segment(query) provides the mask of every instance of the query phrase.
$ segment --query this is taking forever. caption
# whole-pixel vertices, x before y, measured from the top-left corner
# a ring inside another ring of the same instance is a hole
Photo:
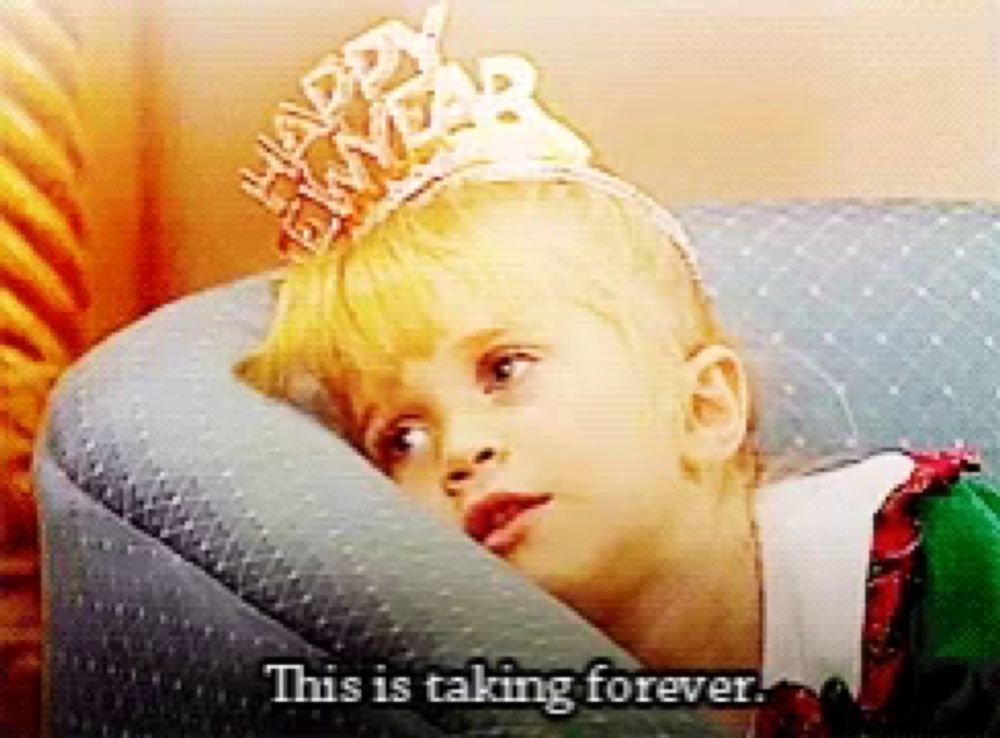
[[[762,699],[758,674],[744,671],[707,672],[697,671],[669,672],[616,669],[609,660],[595,659],[583,671],[561,670],[543,671],[520,668],[514,659],[499,659],[494,666],[484,659],[472,659],[461,669],[428,668],[418,672],[398,672],[383,664],[374,664],[363,672],[348,671],[330,662],[315,670],[298,661],[268,661],[263,664],[263,675],[269,682],[272,702],[290,704],[375,705],[433,704],[460,707],[481,706],[518,708],[535,707],[550,718],[569,717],[582,707],[674,707],[708,705],[719,707],[750,707]]]

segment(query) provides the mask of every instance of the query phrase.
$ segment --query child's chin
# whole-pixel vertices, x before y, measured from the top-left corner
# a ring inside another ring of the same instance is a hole
[[[585,599],[588,591],[593,588],[595,580],[592,568],[584,561],[575,559],[584,557],[573,557],[564,547],[551,552],[540,544],[533,547],[527,542],[508,554],[507,560],[513,567],[533,581],[550,594],[572,606],[578,599]]]

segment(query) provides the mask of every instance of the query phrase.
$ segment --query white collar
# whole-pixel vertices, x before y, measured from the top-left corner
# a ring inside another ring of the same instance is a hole
[[[856,696],[861,688],[861,636],[864,618],[867,573],[873,529],[873,517],[890,491],[907,479],[915,464],[907,455],[889,451],[837,469],[782,481],[758,490],[756,505],[763,575],[764,625],[762,680],[765,687],[786,679],[820,691],[829,677],[840,676]]]

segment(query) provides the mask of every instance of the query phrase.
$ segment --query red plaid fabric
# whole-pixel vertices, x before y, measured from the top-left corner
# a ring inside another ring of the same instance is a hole
[[[862,677],[858,704],[867,724],[876,725],[885,722],[885,710],[894,687],[909,661],[906,610],[912,601],[914,580],[921,540],[914,500],[925,493],[953,484],[963,470],[976,470],[980,462],[978,454],[970,450],[956,449],[940,452],[917,452],[910,455],[916,465],[908,479],[891,492],[875,516],[867,582],[865,615],[862,636]],[[831,730],[820,697],[807,687],[782,682],[770,690],[766,702],[758,711],[755,722],[755,735],[767,738],[790,736],[828,736]]]

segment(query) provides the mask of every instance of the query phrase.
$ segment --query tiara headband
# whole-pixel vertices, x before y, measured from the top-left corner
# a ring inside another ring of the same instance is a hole
[[[640,204],[675,243],[697,281],[698,271],[693,250],[680,223],[666,210],[631,185],[591,166],[591,149],[576,133],[546,113],[535,99],[536,71],[527,59],[512,55],[487,56],[478,61],[479,88],[460,65],[442,58],[441,39],[447,8],[444,0],[429,7],[419,31],[394,20],[377,25],[323,59],[299,81],[306,103],[280,102],[272,136],[258,135],[257,148],[263,163],[262,171],[241,170],[241,188],[280,218],[282,254],[298,260],[355,239],[405,203],[462,181],[577,181]]]

